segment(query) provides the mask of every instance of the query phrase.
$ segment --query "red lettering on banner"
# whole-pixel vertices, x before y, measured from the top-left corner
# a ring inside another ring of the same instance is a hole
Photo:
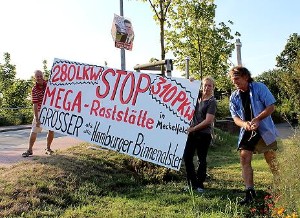
[[[68,100],[71,98],[72,98],[73,90],[67,90],[63,101],[63,109],[67,111],[74,111],[75,107],[76,107],[79,109],[76,111],[81,112],[81,100],[82,94],[80,90],[75,97],[75,98],[72,102]],[[69,97],[70,96],[72,97]]]
[[[50,100],[49,105],[54,107],[58,109],[62,108],[67,111],[75,111],[79,113],[81,112],[82,92],[80,91],[76,93],[75,94],[73,90],[67,90],[63,88],[54,88],[51,90],[48,85],[45,91],[45,95],[43,101],[44,106],[46,102]]]
[[[102,99],[107,97],[114,101],[117,96],[121,104],[127,104],[131,101],[131,105],[135,105],[138,97],[139,93],[145,93],[149,88],[151,83],[151,79],[149,75],[145,74],[139,74],[137,75],[131,72],[124,71],[120,70],[108,69],[103,72],[101,78],[102,84],[96,88],[96,94],[97,98]],[[113,83],[109,82],[111,78],[108,78],[110,75],[113,79]],[[111,86],[114,88],[111,90]],[[136,80],[136,75],[138,78]]]
[[[122,96],[126,93],[123,92],[122,94],[120,91],[120,95],[119,97],[122,104],[128,104],[128,103],[131,99],[134,91],[135,79],[134,74],[131,72],[129,72],[126,76],[121,86],[121,90],[124,90],[127,83],[127,81],[130,77],[131,81],[131,84],[129,85],[131,85],[129,89],[129,93],[127,98],[128,99],[124,100],[124,96]]]
[[[59,64],[55,64],[57,65],[53,66],[52,71],[53,77],[51,78],[51,82],[55,83],[60,82],[68,82],[89,81],[97,81],[99,78],[104,68],[102,67],[90,66],[71,64],[67,64],[65,63],[61,65]]]
[[[191,103],[187,95],[184,91],[179,91],[178,93],[178,88],[176,84],[168,83],[167,79],[163,77],[160,77],[159,80],[151,85],[151,94],[163,104],[173,106],[175,111],[176,111],[182,116],[186,119],[191,120],[195,109],[191,109]]]
[[[115,96],[119,85],[120,79],[122,75],[126,75],[127,73],[126,71],[120,70],[116,70],[117,77],[113,91],[113,92],[110,99],[113,100],[115,99]]]
[[[158,83],[157,81],[156,86],[154,85],[151,86],[151,93],[155,95],[159,94],[159,93],[161,90],[162,89],[161,84],[165,83],[167,81],[164,77],[160,77]],[[157,90],[154,89],[157,88]]]
[[[187,98],[179,105],[179,107],[177,109],[178,113],[179,111],[181,115],[184,115],[184,117],[188,117],[188,119],[191,119],[193,115],[194,111],[193,109],[190,113],[191,114],[188,114],[191,108],[190,106],[191,104]]]
[[[181,90],[178,94],[173,100],[171,104],[173,107],[177,102],[181,102],[185,100],[186,98],[187,100],[187,97],[186,92],[182,91]]]
[[[101,80],[103,83],[105,90],[103,94],[101,94],[101,87],[103,86],[97,86],[96,91],[96,96],[101,99],[106,97],[109,93],[110,89],[110,85],[106,77],[108,73],[111,73],[113,77],[115,75],[115,71],[112,69],[108,69],[104,71],[102,75]]]
[[[43,105],[45,105],[46,99],[47,101],[49,97],[50,99],[50,105],[53,105],[54,98],[55,94],[56,88],[55,88],[51,90],[50,90],[49,86],[47,86],[45,92],[45,94],[43,100]]]
[[[150,117],[147,116],[149,112],[142,110],[138,110],[140,111],[134,110],[129,110],[131,109],[127,106],[125,111],[118,109],[117,104],[116,106],[115,104],[113,108],[107,107],[103,107],[101,106],[101,102],[98,100],[93,100],[92,105],[90,109],[90,113],[88,114],[104,118],[114,120],[118,122],[122,122],[131,124],[139,126],[145,128],[149,129],[153,129],[154,119]]]
[[[149,88],[151,83],[151,79],[150,79],[149,75],[145,74],[139,74],[139,77],[135,91],[132,103],[132,105],[135,105],[136,103],[137,98],[139,93],[143,93],[146,92]],[[145,82],[144,87],[142,87],[142,83]]]

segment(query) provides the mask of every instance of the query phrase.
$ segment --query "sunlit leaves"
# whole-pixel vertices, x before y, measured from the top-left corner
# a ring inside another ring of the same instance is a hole
[[[28,97],[30,93],[30,82],[28,81],[16,79],[16,66],[11,63],[10,54],[8,53],[4,53],[4,63],[0,65],[0,91],[2,98],[0,107],[3,108],[7,108],[26,107],[28,106],[30,102],[28,98]]]
[[[217,87],[220,89],[227,90],[230,86],[230,82],[227,81],[226,74],[229,68],[228,59],[230,57],[234,47],[233,41],[234,37],[231,33],[231,29],[223,22],[219,24],[216,24],[215,19],[215,12],[216,6],[212,0],[205,0],[201,1],[197,0],[173,0],[169,10],[168,18],[167,22],[169,27],[166,31],[165,38],[166,38],[167,50],[173,53],[176,59],[175,63],[178,69],[184,71],[186,63],[185,58],[190,56],[190,74],[195,78],[200,79],[201,76],[212,75],[217,81]],[[229,20],[230,25],[234,23]]]
[[[279,56],[276,57],[277,64],[276,66],[281,68],[284,70],[291,70],[292,65],[296,60],[298,51],[300,51],[300,35],[296,34],[298,33],[294,33],[290,35],[289,39],[288,39],[284,49]]]

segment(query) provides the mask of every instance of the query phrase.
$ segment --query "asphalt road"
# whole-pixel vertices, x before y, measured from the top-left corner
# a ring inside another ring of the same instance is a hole
[[[16,163],[24,161],[33,161],[39,157],[48,156],[45,154],[46,144],[46,139],[47,131],[42,131],[44,132],[38,134],[37,140],[34,145],[33,150],[33,156],[27,157],[26,158],[22,157],[22,153],[28,149],[28,141],[30,132],[30,128],[20,126],[22,127],[18,128],[5,130],[4,126],[0,128],[0,167],[8,167]],[[73,146],[77,145],[83,142],[83,141],[73,137],[65,136],[59,133],[55,133],[55,137],[51,146],[51,149],[55,151],[60,150],[66,149]]]
[[[23,144],[28,144],[28,141],[30,133],[30,129],[21,129],[23,130],[8,131],[4,132],[0,132],[0,152],[4,150],[10,149],[14,149],[14,148],[19,146]],[[46,136],[47,136],[47,132],[46,131],[41,133],[37,135],[37,141],[45,140]],[[55,138],[61,137],[64,135],[57,133],[55,133]]]

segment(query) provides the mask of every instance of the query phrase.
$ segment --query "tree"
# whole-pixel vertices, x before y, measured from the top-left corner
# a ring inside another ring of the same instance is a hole
[[[285,103],[286,101],[288,105],[288,109],[290,114],[297,113],[300,115],[300,95],[299,91],[300,83],[300,50],[299,50],[296,57],[295,56],[295,61],[288,67],[291,68],[291,71],[283,71],[282,75],[281,76],[282,83],[280,83],[280,85],[282,96],[284,95]]]
[[[282,96],[282,94],[280,84],[282,84],[282,80],[281,76],[283,72],[279,69],[274,69],[272,70],[266,71],[261,74],[255,78],[256,81],[264,83],[269,89],[276,99],[280,100]]]
[[[10,53],[4,53],[4,60],[5,60],[4,64],[0,64],[0,91],[3,95],[2,103],[2,107],[12,108],[21,107],[27,107],[28,105],[28,97],[30,92],[29,88],[30,84],[30,81],[28,81],[16,79],[16,66],[12,64],[11,63]]]
[[[292,33],[289,37],[286,44],[284,49],[279,56],[276,57],[277,64],[276,65],[280,69],[281,73],[279,77],[281,81],[278,85],[280,90],[281,112],[285,114],[290,118],[294,116],[294,114],[300,114],[300,95],[299,91],[300,83],[300,36],[296,33]]]
[[[279,56],[276,57],[277,64],[275,65],[278,67],[284,70],[291,71],[292,66],[295,61],[296,61],[297,55],[297,54],[300,50],[300,35],[296,34],[298,33],[294,33],[290,35],[289,39],[288,39],[284,49]]]
[[[161,60],[164,60],[165,58],[166,51],[165,48],[165,27],[164,29],[165,21],[166,21],[169,8],[172,2],[172,0],[143,0],[141,1],[146,2],[148,1],[150,3],[151,7],[155,14],[154,16],[154,20],[158,22],[160,26],[160,34],[161,52]],[[162,71],[161,72],[163,76],[165,74],[164,69],[164,67],[162,67]]]
[[[16,66],[10,63],[11,60],[10,55],[10,54],[6,52],[3,57],[4,57],[4,64],[0,65],[0,92],[4,93],[4,91],[10,87],[13,83],[16,76]]]
[[[47,65],[47,60],[43,60],[43,71],[44,77],[45,79],[49,79],[50,75],[50,70],[48,70]]]
[[[6,107],[13,108],[25,108],[30,106],[30,93],[31,81],[29,80],[24,80],[16,79],[10,88],[5,92],[6,100]]]
[[[213,2],[213,0],[173,0],[169,12],[167,23],[168,28],[166,32],[167,51],[172,51],[176,59],[175,63],[178,69],[183,70],[185,69],[185,59],[188,55],[190,58],[190,63],[189,68],[193,77],[198,79],[206,75],[210,75],[215,78],[219,89],[226,90],[230,89],[230,83],[226,75],[228,71],[229,67],[228,59],[234,49],[234,43],[230,42],[235,38],[231,34],[231,30],[223,21],[217,26],[214,20],[215,18],[215,12],[216,6]],[[233,25],[233,22],[229,20],[229,24]],[[237,33],[235,34],[238,36],[241,34]]]
[[[30,85],[30,81],[16,79],[16,65],[11,64],[10,53],[4,53],[4,64],[0,64],[0,82],[1,104],[1,111],[0,109],[1,117],[0,115],[1,121],[0,120],[1,125],[5,124],[6,125],[12,125],[24,123],[28,123],[28,112],[23,110],[13,110],[16,108],[25,108],[29,106],[30,102],[29,98],[30,88],[29,90]],[[30,113],[31,117],[33,115]]]
[[[7,102],[10,98],[10,96],[8,94],[10,91],[11,86],[15,83],[14,82],[16,75],[16,66],[12,64],[11,64],[10,60],[11,62],[10,54],[6,52],[3,56],[4,58],[4,64],[0,64],[0,93],[2,93],[3,99],[1,100],[2,106],[3,107],[9,106],[9,104],[7,104]]]
[[[282,69],[282,68],[275,69],[264,72],[260,75],[255,78],[257,81],[262,82],[266,84],[275,97],[277,101],[276,105],[277,111],[282,115],[286,115],[283,117],[292,120],[296,116],[300,114],[300,94],[298,90],[300,86],[300,50],[297,55],[294,62],[290,63],[289,70],[286,68]]]

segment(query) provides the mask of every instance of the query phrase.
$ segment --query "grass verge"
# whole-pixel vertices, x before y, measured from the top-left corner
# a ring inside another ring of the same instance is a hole
[[[282,167],[280,184],[275,187],[271,175],[262,155],[255,155],[253,163],[256,186],[258,193],[257,201],[252,205],[240,207],[237,203],[243,195],[243,185],[239,163],[239,158],[236,149],[236,137],[226,133],[216,130],[217,138],[215,145],[210,148],[208,158],[208,167],[209,178],[205,184],[206,192],[202,194],[184,191],[185,183],[184,165],[179,172],[161,167],[108,150],[97,150],[87,149],[92,145],[85,143],[67,150],[58,152],[53,156],[44,158],[36,158],[33,162],[20,163],[8,168],[0,168],[0,217],[151,217],[250,217],[264,215],[275,215],[279,217],[280,214],[290,215],[299,213],[299,193],[295,191],[299,189],[299,147],[295,144],[299,139],[284,141],[280,141],[279,159]],[[270,199],[265,200],[266,196],[276,196],[276,201],[272,199],[273,207],[268,206]]]

